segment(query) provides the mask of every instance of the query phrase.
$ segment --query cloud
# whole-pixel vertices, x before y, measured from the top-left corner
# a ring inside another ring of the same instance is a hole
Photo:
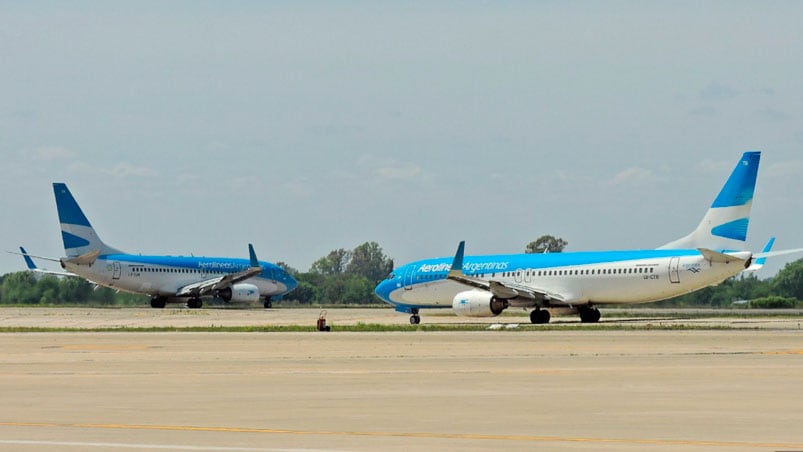
[[[791,177],[797,178],[801,174],[803,174],[803,161],[799,160],[792,160],[784,162],[771,164],[766,168],[765,177],[773,179]]]
[[[766,120],[771,121],[783,121],[791,118],[789,114],[788,114],[770,107],[768,107],[758,111],[759,116]]]
[[[696,171],[706,174],[719,174],[728,173],[732,168],[732,161],[721,160],[717,161],[709,159],[705,159],[696,163],[695,168]]]
[[[111,168],[106,168],[96,167],[83,162],[77,162],[69,166],[70,171],[81,173],[101,174],[114,177],[119,177],[150,178],[158,176],[158,172],[150,167],[133,165],[127,162],[122,162]]]
[[[701,100],[714,102],[728,100],[735,98],[740,94],[737,90],[727,85],[715,82],[712,82],[700,91],[699,96]]]
[[[398,166],[388,166],[377,168],[375,173],[381,180],[389,180],[408,181],[416,179],[422,173],[422,169],[418,166],[409,164],[408,165]]]
[[[43,161],[50,161],[64,159],[69,158],[73,156],[72,152],[66,148],[61,146],[42,146],[34,149],[33,154],[35,159]]]
[[[305,199],[310,198],[315,194],[315,189],[307,180],[299,179],[289,181],[285,182],[280,185],[281,191],[288,196]]]
[[[408,181],[418,180],[426,174],[423,168],[419,165],[412,163],[403,163],[391,158],[378,158],[372,155],[362,155],[355,162],[357,167],[367,171],[382,182],[397,181],[407,182]]]
[[[712,117],[716,116],[718,112],[715,108],[708,106],[704,106],[692,109],[689,113],[693,116],[704,117]]]
[[[638,185],[650,179],[655,178],[655,174],[650,170],[638,167],[631,167],[619,172],[612,180],[613,185]]]

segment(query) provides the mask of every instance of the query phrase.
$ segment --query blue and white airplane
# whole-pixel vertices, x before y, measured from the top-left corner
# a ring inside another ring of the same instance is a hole
[[[460,242],[455,256],[416,261],[397,268],[375,288],[376,295],[399,311],[411,314],[410,323],[420,323],[419,309],[452,307],[457,315],[472,317],[490,317],[498,315],[510,307],[532,309],[530,316],[531,323],[548,323],[551,317],[548,308],[571,308],[577,311],[582,322],[596,322],[601,318],[597,305],[653,302],[688,293],[723,281],[743,271],[759,270],[768,256],[799,252],[803,249],[769,252],[774,240],[770,240],[762,253],[754,254],[749,251],[742,251],[746,235],[761,152],[745,152],[696,230],[686,236],[653,250],[634,250],[476,256],[464,256],[464,242]]]
[[[128,292],[151,295],[151,307],[164,308],[167,303],[186,303],[189,308],[200,308],[202,304],[201,297],[218,297],[227,302],[258,302],[262,297],[266,308],[271,307],[272,302],[295,288],[298,282],[282,268],[274,264],[257,260],[253,247],[249,244],[250,259],[197,257],[151,256],[128,254],[106,245],[98,236],[66,185],[62,183],[53,183],[54,191],[66,257],[57,260],[67,272],[80,276],[96,284]]]

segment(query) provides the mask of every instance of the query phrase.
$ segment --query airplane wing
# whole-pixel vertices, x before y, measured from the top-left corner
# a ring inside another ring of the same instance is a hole
[[[78,277],[78,275],[69,272],[61,271],[54,271],[40,268],[36,266],[31,257],[37,257],[35,258],[50,260],[58,262],[58,259],[48,258],[37,256],[30,255],[24,248],[25,247],[20,246],[20,253],[9,251],[9,253],[23,256],[24,260],[29,271],[42,275],[66,276],[73,277]]]
[[[213,278],[188,285],[181,288],[176,292],[176,296],[180,297],[185,296],[189,296],[193,297],[213,294],[215,291],[223,289],[236,283],[252,277],[261,273],[262,268],[257,259],[252,245],[249,243],[250,264],[249,268],[240,272],[228,274],[219,277]]]
[[[465,242],[461,240],[451,268],[446,278],[465,285],[489,291],[498,298],[507,300],[518,299],[525,303],[511,303],[511,305],[516,305],[520,304],[530,306],[530,305],[541,306],[551,302],[566,303],[566,298],[560,294],[555,293],[529,286],[513,283],[494,280],[487,281],[482,279],[466,276],[462,270]]]

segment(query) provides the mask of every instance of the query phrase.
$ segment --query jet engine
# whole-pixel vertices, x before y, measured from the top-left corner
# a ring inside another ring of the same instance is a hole
[[[468,317],[491,317],[499,315],[502,311],[508,307],[508,303],[506,300],[497,298],[487,291],[475,290],[469,290],[457,294],[453,300],[453,309],[457,315]]]
[[[239,283],[223,289],[221,289],[216,294],[226,302],[237,302],[241,303],[252,302],[257,302],[260,297],[260,293],[258,287],[252,284],[246,283]]]

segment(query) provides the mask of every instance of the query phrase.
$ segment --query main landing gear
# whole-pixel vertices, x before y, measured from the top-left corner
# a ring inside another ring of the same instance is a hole
[[[531,323],[536,324],[545,324],[549,323],[550,319],[550,312],[547,310],[538,308],[530,312],[530,317]]]
[[[265,309],[269,309],[272,308],[272,301],[270,297],[268,296],[269,297],[265,297],[264,306]]]
[[[151,307],[154,308],[165,308],[166,304],[166,298],[164,297],[152,297],[150,303]]]
[[[601,316],[600,312],[597,308],[588,306],[579,308],[580,319],[582,323],[595,323],[599,321]]]
[[[410,324],[414,325],[418,325],[420,322],[419,310],[417,309],[412,309],[411,312],[412,314],[410,318]]]
[[[187,303],[187,307],[191,309],[197,309],[202,307],[202,302],[200,298],[190,298]]]

